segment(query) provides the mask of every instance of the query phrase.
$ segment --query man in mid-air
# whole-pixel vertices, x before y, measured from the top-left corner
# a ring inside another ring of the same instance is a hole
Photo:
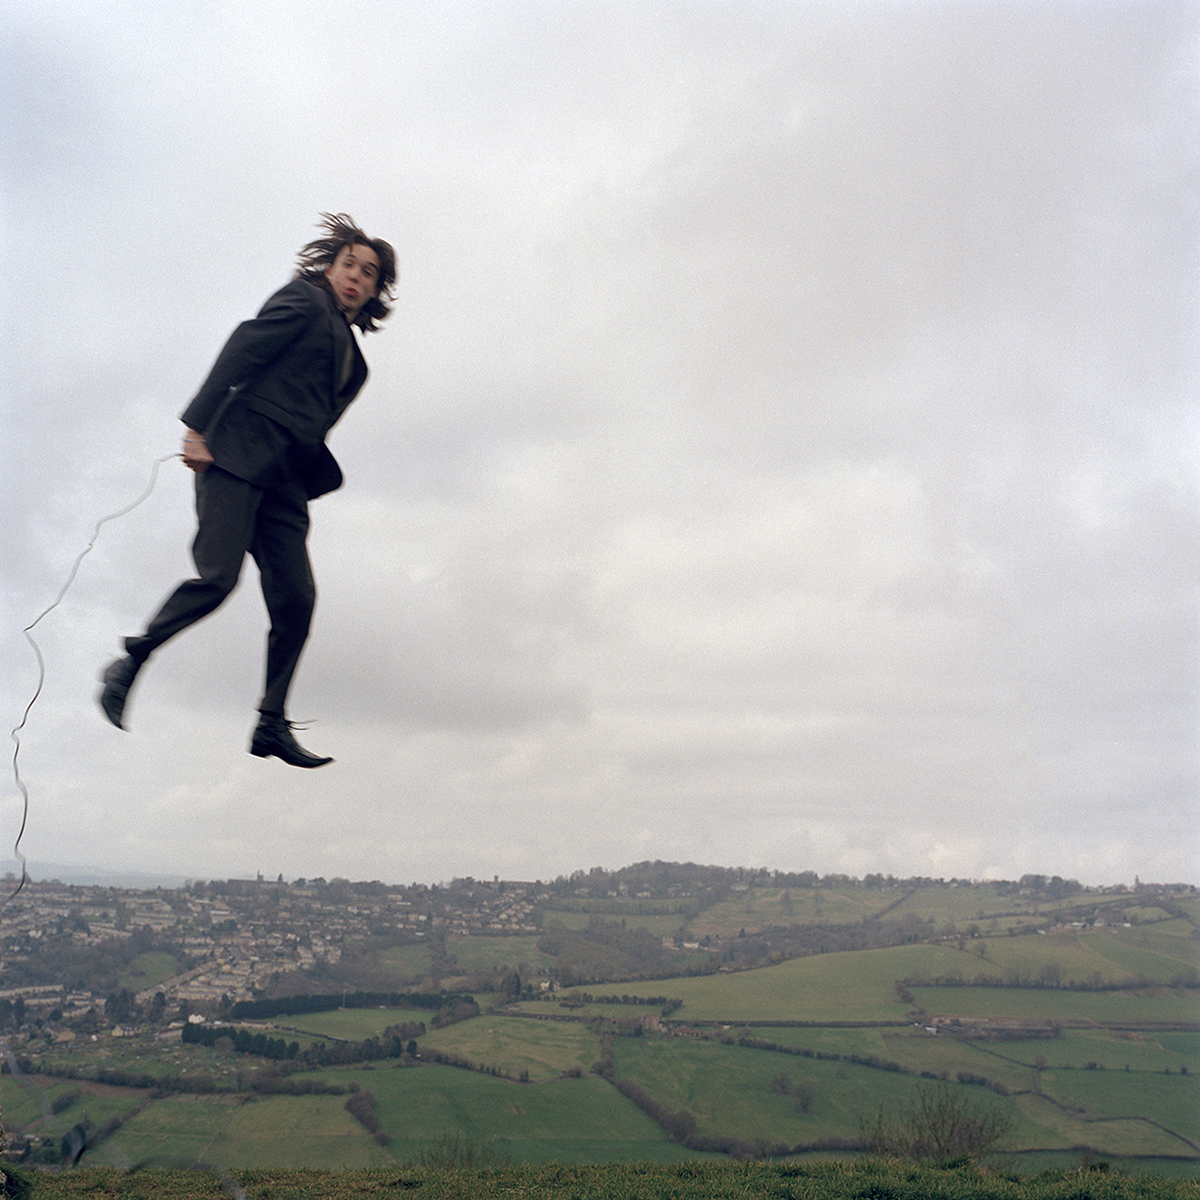
[[[268,300],[256,317],[239,325],[225,344],[202,387],[184,412],[183,462],[196,473],[197,531],[192,550],[198,576],[180,584],[151,619],[142,635],[124,639],[125,653],[102,672],[99,702],[107,718],[121,729],[129,689],[150,655],[170,638],[214,611],[234,589],[247,551],[255,559],[270,620],[265,687],[249,752],[258,757],[274,756],[291,765],[313,769],[333,760],[308,753],[297,741],[285,713],[288,690],[308,634],[315,601],[315,588],[306,545],[309,501],[342,485],[342,474],[324,439],[366,381],[367,369],[352,326],[371,332],[388,315],[397,271],[394,251],[387,242],[367,236],[346,214],[322,214],[323,236],[302,248],[295,278]]]

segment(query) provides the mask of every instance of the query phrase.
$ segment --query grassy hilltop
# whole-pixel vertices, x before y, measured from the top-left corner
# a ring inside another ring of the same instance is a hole
[[[367,1170],[334,1173],[291,1170],[236,1170],[228,1172],[164,1171],[121,1172],[100,1168],[40,1179],[33,1194],[39,1200],[102,1200],[109,1196],[130,1200],[221,1200],[235,1194],[250,1200],[346,1200],[402,1194],[425,1200],[477,1200],[482,1196],[529,1196],[544,1200],[803,1200],[863,1200],[870,1197],[892,1200],[1197,1200],[1200,1184],[1194,1180],[1135,1180],[1089,1169],[1028,1180],[981,1173],[968,1167],[944,1169],[881,1162],[802,1164],[715,1164],[693,1162],[671,1165],[508,1167],[489,1169],[433,1170],[416,1168]]]
[[[484,935],[452,916],[426,921],[420,936],[382,937],[381,922],[303,980],[280,974],[280,996],[224,1008],[186,1036],[167,1019],[117,1039],[106,1029],[72,1039],[31,1029],[9,1042],[22,1074],[4,1077],[4,1121],[11,1145],[63,1151],[74,1137],[84,1165],[168,1167],[207,1164],[265,1172],[301,1167],[381,1172],[394,1181],[405,1164],[434,1163],[449,1137],[539,1195],[661,1195],[664,1177],[675,1195],[852,1195],[822,1189],[862,1153],[879,1118],[903,1113],[932,1088],[944,1088],[1008,1128],[990,1165],[1025,1176],[1090,1167],[1087,1191],[955,1191],[964,1175],[944,1172],[948,1192],[891,1178],[886,1195],[1137,1195],[1092,1187],[1118,1171],[1181,1181],[1200,1175],[1200,900],[1188,889],[1097,892],[1066,885],[1034,887],[756,878],[684,886],[677,870],[659,890],[586,877],[543,895],[531,931]],[[738,1175],[705,1172],[729,1158],[793,1163],[760,1191],[736,1191]],[[154,990],[178,967],[167,946],[153,946],[119,968]],[[579,1190],[556,1192],[544,1176],[518,1174],[551,1164],[609,1164],[615,1175],[572,1174]],[[419,1175],[402,1186],[431,1196],[458,1195],[453,1179]],[[733,1191],[687,1191],[686,1178]],[[249,924],[227,897],[231,922]]]

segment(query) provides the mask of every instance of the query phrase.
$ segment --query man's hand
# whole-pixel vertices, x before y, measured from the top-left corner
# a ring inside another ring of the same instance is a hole
[[[181,456],[185,465],[198,474],[203,473],[213,462],[213,457],[209,451],[202,435],[196,431],[188,428],[184,436]]]

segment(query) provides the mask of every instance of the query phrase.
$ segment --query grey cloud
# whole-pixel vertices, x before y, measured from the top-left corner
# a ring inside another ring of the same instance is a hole
[[[173,462],[146,506],[108,527],[63,607],[44,624],[49,685],[25,744],[35,788],[28,849],[55,861],[92,855],[206,875],[255,871],[427,880],[488,872],[528,877],[653,857],[940,875],[1046,871],[1098,881],[1194,874],[1195,846],[1177,833],[1195,814],[1197,484],[1194,465],[1195,14],[1187,4],[709,4],[361,5],[349,24],[313,4],[149,12],[112,4],[16,8],[12,213],[38,270],[67,285],[60,305],[8,303],[6,446],[4,543],[13,609],[37,611],[100,516],[136,495],[152,459],[173,449],[179,412],[229,330],[282,283],[319,210],[346,208],[401,251],[396,316],[364,345],[373,378],[332,438],[348,487],[314,506],[313,555],[322,596],[295,703],[337,763],[314,779],[265,769],[244,754],[265,629],[252,566],[235,602],[154,662],[136,694],[133,733],[123,738],[91,711],[95,669],[188,566],[189,480]],[[9,709],[24,703],[29,651],[10,629]]]

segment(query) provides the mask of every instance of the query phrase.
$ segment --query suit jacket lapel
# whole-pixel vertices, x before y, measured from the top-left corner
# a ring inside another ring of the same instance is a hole
[[[367,367],[354,333],[336,304],[331,292],[325,291],[330,333],[333,345],[330,386],[331,406],[335,416],[339,416],[361,388],[367,376]],[[350,367],[344,386],[342,382],[347,353],[350,357]]]

